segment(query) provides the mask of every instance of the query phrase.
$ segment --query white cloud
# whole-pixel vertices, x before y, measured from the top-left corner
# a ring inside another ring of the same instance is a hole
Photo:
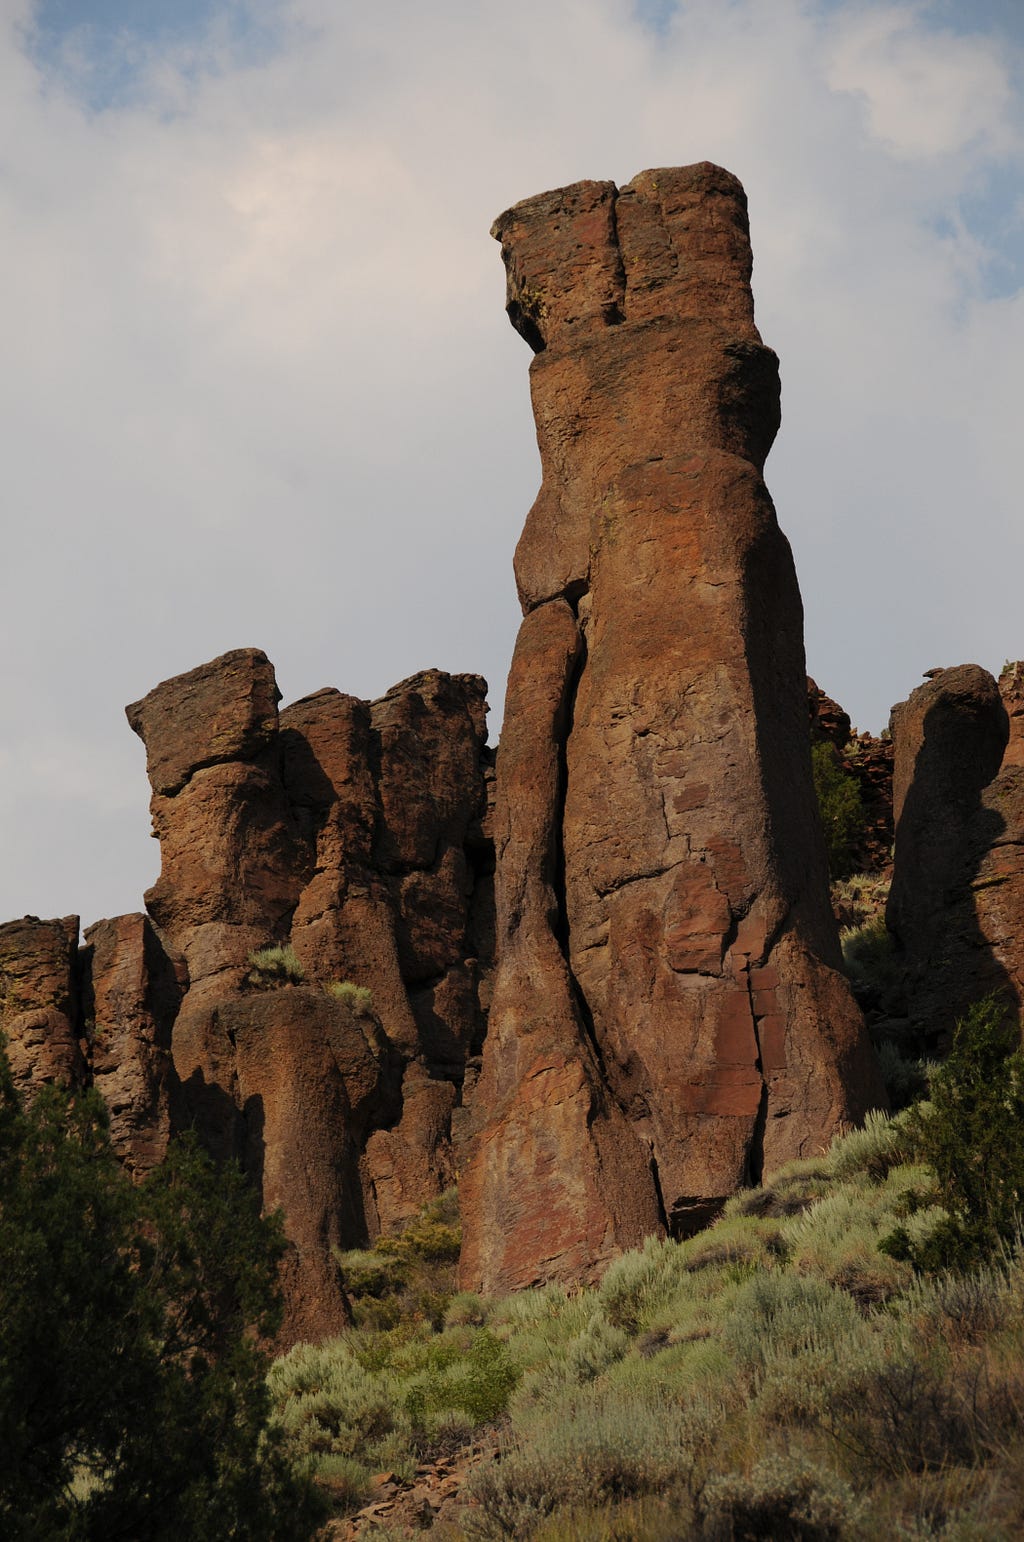
[[[990,39],[965,37],[949,31],[928,32],[926,5],[879,5],[852,8],[840,17],[827,78],[835,90],[852,92],[863,100],[869,131],[896,155],[912,160],[954,155],[972,146],[1005,154],[1020,145],[1011,120],[1011,85],[1004,60],[1000,58]]]
[[[0,22],[0,214],[7,234],[0,258],[5,365],[0,391],[7,510],[0,604],[9,674],[0,834],[6,849],[0,912],[132,909],[153,872],[141,754],[120,709],[159,680],[235,645],[264,646],[290,698],[327,683],[368,695],[427,665],[485,672],[498,701],[517,622],[510,557],[538,477],[527,391],[528,351],[502,316],[504,280],[488,224],[511,201],[582,176],[627,178],[643,167],[715,158],[743,177],[751,200],[758,321],[782,357],[785,423],[768,474],[802,576],[811,670],[864,723],[876,727],[927,666],[974,656],[991,667],[1021,647],[1015,577],[1024,555],[1014,461],[1014,375],[1024,342],[1021,298],[985,298],[990,232],[966,225],[960,206],[1019,135],[1020,113],[996,42],[937,32],[924,9],[701,0],[679,7],[663,37],[637,24],[631,0],[523,0],[513,13],[493,0],[363,7],[299,0],[288,8],[279,51],[260,65],[220,51],[209,74],[158,61],[136,106],[94,114],[27,63],[12,20]]]

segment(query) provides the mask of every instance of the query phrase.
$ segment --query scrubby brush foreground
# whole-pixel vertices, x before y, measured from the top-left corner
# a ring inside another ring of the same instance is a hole
[[[433,1515],[423,1466],[435,1457],[478,1449],[455,1498],[446,1497],[435,1529],[439,1539],[764,1539],[1016,1538],[1024,1527],[1024,1265],[1012,1248],[1013,1222],[1004,1192],[990,1209],[961,1179],[980,1119],[1003,1139],[1006,1170],[1013,1170],[1024,1121],[1016,1104],[1019,1055],[1009,1050],[1003,1013],[986,1002],[963,1025],[962,1048],[988,1057],[986,1088],[971,1084],[968,1058],[938,1074],[934,1101],[891,1118],[877,1113],[818,1158],[790,1163],[765,1186],[734,1195],[717,1224],[685,1242],[655,1239],[612,1264],[597,1288],[572,1292],[554,1285],[492,1300],[446,1290],[444,1259],[428,1282],[427,1260],[451,1245],[451,1210],[424,1217],[417,1234],[341,1262],[360,1326],[321,1346],[299,1345],[270,1371],[270,1388],[288,1438],[350,1514],[376,1492],[377,1511],[350,1534],[404,1537],[402,1489],[416,1493],[417,1532]],[[940,1179],[921,1154],[951,1152],[945,1116],[967,1121],[963,1142]],[[924,1273],[909,1260],[961,1259],[956,1238],[974,1247],[970,1268]]]

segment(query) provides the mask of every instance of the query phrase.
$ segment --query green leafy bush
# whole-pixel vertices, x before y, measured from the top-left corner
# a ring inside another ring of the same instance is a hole
[[[863,1006],[879,1007],[887,1011],[902,1010],[902,972],[891,935],[887,930],[884,915],[878,914],[858,926],[842,929],[841,938],[845,968],[856,996]]]
[[[428,1321],[437,1328],[442,1327],[454,1292],[456,1267],[462,1242],[455,1191],[450,1191],[427,1203],[398,1236],[378,1238],[371,1249],[336,1252],[344,1288],[352,1306],[354,1320],[359,1327],[386,1330],[396,1327],[400,1321]]]
[[[473,1336],[465,1352],[440,1359],[413,1380],[405,1395],[405,1404],[412,1427],[427,1430],[436,1424],[439,1415],[462,1412],[472,1428],[491,1422],[504,1413],[520,1374],[510,1357],[506,1346],[489,1331],[484,1330]]]
[[[854,851],[864,827],[864,812],[858,783],[855,778],[843,769],[833,745],[824,741],[812,745],[812,773],[825,839],[831,877],[838,879],[845,877],[852,871]]]
[[[14,1542],[131,1538],[216,1542],[231,1535],[264,1540],[310,1538],[323,1510],[307,1480],[294,1468],[270,1422],[271,1406],[258,1339],[275,1332],[281,1318],[276,1271],[284,1246],[279,1221],[260,1217],[256,1197],[235,1167],[217,1168],[191,1137],[172,1143],[164,1163],[137,1187],[125,1176],[110,1147],[104,1107],[96,1095],[44,1088],[26,1108],[15,1092],[6,1059],[0,1051],[0,1500],[0,1534]]]
[[[931,1077],[930,1102],[912,1109],[907,1128],[917,1154],[934,1171],[936,1198],[949,1214],[925,1238],[915,1242],[906,1226],[895,1229],[883,1246],[894,1256],[907,1258],[921,1269],[967,1268],[991,1256],[998,1247],[1013,1242],[1019,1232],[1024,1201],[1024,1055],[1020,1049],[1020,1026],[999,997],[991,996],[974,1005],[956,1027],[951,1053]]]

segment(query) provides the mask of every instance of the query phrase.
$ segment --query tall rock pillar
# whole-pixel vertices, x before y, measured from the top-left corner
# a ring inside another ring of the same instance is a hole
[[[494,1290],[593,1274],[617,1252],[663,1227],[681,1235],[705,1222],[734,1188],[789,1158],[822,1149],[836,1127],[883,1098],[861,1018],[842,975],[810,772],[801,604],[790,551],[760,474],[780,421],[777,361],[754,327],[746,199],[739,182],[716,166],[642,172],[626,187],[586,181],[517,204],[494,224],[508,274],[508,315],[535,352],[530,378],[544,480],[515,555],[524,619],[514,657],[497,772],[497,972],[472,1145],[463,1171],[464,1284]]]

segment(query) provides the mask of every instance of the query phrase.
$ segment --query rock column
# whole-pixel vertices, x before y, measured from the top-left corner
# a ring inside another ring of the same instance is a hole
[[[508,315],[535,352],[530,378],[544,480],[515,555],[524,620],[510,674],[507,716],[497,763],[497,972],[472,1151],[463,1177],[464,1283],[490,1290],[592,1275],[616,1252],[663,1227],[681,1235],[706,1222],[733,1190],[786,1159],[822,1149],[839,1123],[859,1118],[882,1094],[861,1018],[842,976],[810,773],[801,605],[791,556],[760,474],[780,420],[777,361],[754,327],[746,201],[738,181],[708,163],[641,174],[620,191],[610,182],[583,182],[515,205],[494,224],[508,274]]]

